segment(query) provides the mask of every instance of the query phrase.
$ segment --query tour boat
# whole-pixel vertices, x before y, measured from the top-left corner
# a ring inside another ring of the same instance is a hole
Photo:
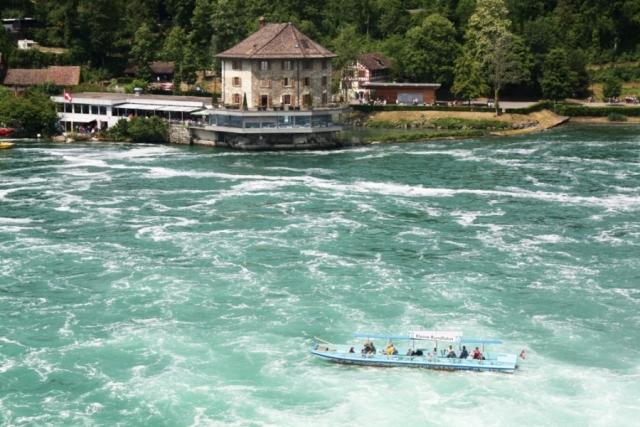
[[[335,363],[382,367],[419,367],[432,369],[451,370],[490,371],[496,372],[513,373],[517,367],[518,355],[484,350],[486,345],[500,345],[503,341],[495,340],[462,338],[462,331],[412,331],[407,335],[390,335],[363,333],[356,333],[355,338],[364,338],[364,344],[333,344],[316,338],[320,343],[316,343],[311,351],[312,354]],[[375,347],[374,339],[386,341],[385,347]],[[468,357],[460,358],[463,347],[468,351]],[[519,356],[525,358],[524,349]]]
[[[12,147],[16,144],[15,143],[7,142],[1,142],[0,140],[0,149],[7,149]]]
[[[14,132],[16,130],[13,128],[0,127],[0,136],[5,136],[10,134]]]

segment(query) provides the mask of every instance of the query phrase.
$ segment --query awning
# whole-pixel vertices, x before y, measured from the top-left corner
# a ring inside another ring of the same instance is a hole
[[[126,103],[128,104],[115,105],[114,108],[131,109],[135,110],[139,110],[152,111],[159,110],[163,107],[159,105],[146,105],[142,104]]]
[[[176,106],[164,106],[157,109],[159,111],[183,112],[188,112],[197,111],[202,109],[202,107],[198,107]]]

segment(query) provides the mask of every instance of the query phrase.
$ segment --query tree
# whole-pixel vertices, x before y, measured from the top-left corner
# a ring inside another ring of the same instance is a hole
[[[113,52],[113,46],[119,24],[119,16],[121,16],[121,12],[113,0],[82,0],[79,9],[79,18],[82,31],[86,36],[83,40],[85,41],[87,50],[92,57],[104,67],[106,56]]]
[[[384,4],[383,12],[380,17],[378,25],[383,36],[385,38],[394,34],[404,33],[403,29],[407,28],[411,19],[408,11],[402,0],[386,0]]]
[[[22,128],[27,135],[35,135],[40,133],[46,136],[53,134],[55,131],[54,126],[58,119],[55,105],[47,95],[37,90],[30,91],[26,97],[15,98],[10,90],[0,90],[0,121],[11,127]]]
[[[576,79],[575,73],[569,68],[567,52],[563,49],[559,48],[553,50],[548,54],[543,66],[543,71],[540,83],[544,96],[556,103],[560,100],[563,100],[572,94]]]
[[[612,74],[610,74],[604,79],[603,86],[603,95],[605,99],[617,98],[621,95],[622,89],[621,81],[616,77]]]
[[[212,59],[209,55],[209,45],[213,36],[212,17],[214,10],[213,6],[210,0],[197,0],[194,8],[191,19],[192,30],[189,34],[189,43],[193,49],[192,54],[195,61],[195,69],[202,70],[210,69],[212,64]]]
[[[485,77],[482,70],[482,64],[472,56],[470,52],[466,51],[463,55],[459,56],[455,63],[455,77],[453,85],[451,89],[452,93],[459,99],[468,99],[470,104],[471,99],[473,99],[485,96],[489,90],[489,86],[486,84]]]
[[[183,28],[179,26],[173,26],[165,38],[162,53],[162,58],[166,61],[177,63],[181,62],[184,55],[184,48],[187,43],[187,35]]]
[[[340,73],[341,79],[343,83],[344,94],[344,98],[348,103],[348,87],[350,83],[347,80],[351,78],[351,68],[356,62],[363,43],[362,40],[355,30],[355,26],[345,25],[340,31],[337,37],[332,41],[333,51],[339,56],[333,60],[332,66],[334,70]]]
[[[518,83],[528,77],[528,53],[520,38],[512,34],[509,30],[511,23],[508,17],[508,11],[504,0],[484,0],[477,4],[476,10],[469,20],[468,29],[465,36],[469,50],[477,60],[481,61],[487,74],[488,80],[494,91],[496,114],[500,113],[499,100],[499,92],[508,84]]]
[[[150,81],[152,75],[149,67],[155,56],[154,46],[156,38],[147,24],[143,24],[136,32],[134,38],[133,45],[130,51],[131,60],[138,66],[138,73],[136,73],[136,77],[146,81]]]
[[[454,75],[453,71],[455,58],[459,55],[460,47],[456,40],[456,32],[452,23],[442,15],[433,14],[424,19],[421,27],[414,27],[407,32],[404,53],[404,69],[414,82],[435,82],[447,84],[452,84]]]
[[[520,82],[528,77],[528,71],[523,58],[526,54],[524,46],[521,44],[521,40],[515,36],[508,34],[496,39],[494,44],[488,48],[485,59],[489,81],[494,91],[496,114],[500,115],[499,98],[499,93],[507,84],[515,84]]]
[[[591,81],[587,68],[588,62],[583,52],[579,50],[572,50],[568,55],[568,65],[572,72],[574,72],[576,77],[573,91],[578,94],[584,94],[588,92]]]

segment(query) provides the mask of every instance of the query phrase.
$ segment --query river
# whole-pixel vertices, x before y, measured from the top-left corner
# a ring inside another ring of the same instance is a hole
[[[527,136],[365,146],[335,151],[248,153],[194,146],[20,141],[13,149],[0,151],[0,425],[172,425],[298,426],[303,425],[484,425],[499,426],[584,425],[595,426],[634,425],[640,417],[640,309],[640,128],[630,125],[578,125]],[[352,337],[355,332],[402,334],[414,329],[463,330],[465,337],[504,340],[499,351],[528,355],[514,375],[507,374],[347,367],[313,358],[309,352],[316,336],[331,342],[362,344]]]

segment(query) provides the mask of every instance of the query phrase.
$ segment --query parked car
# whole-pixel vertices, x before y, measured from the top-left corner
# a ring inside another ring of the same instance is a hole
[[[162,90],[169,91],[173,91],[174,89],[174,85],[171,83],[161,83],[160,85],[160,89]]]
[[[494,99],[488,99],[487,102],[487,107],[493,107],[495,106],[495,102]]]
[[[203,88],[196,86],[193,87],[188,90],[192,92],[204,93],[206,92]]]

